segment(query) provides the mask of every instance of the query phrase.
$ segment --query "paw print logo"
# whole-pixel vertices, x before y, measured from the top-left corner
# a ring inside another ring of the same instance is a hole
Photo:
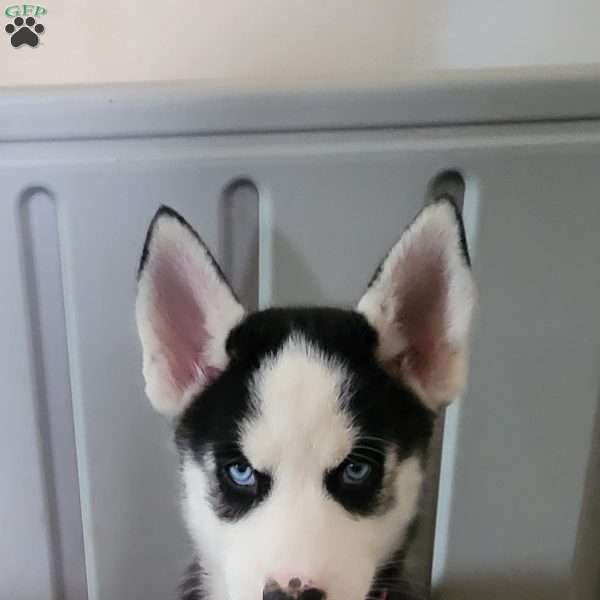
[[[16,17],[13,22],[6,25],[5,29],[6,33],[10,35],[10,39],[12,46],[16,48],[25,45],[32,47],[36,47],[39,42],[39,34],[44,33],[45,29],[43,25],[36,22],[33,17],[29,17],[25,20],[21,17]]]

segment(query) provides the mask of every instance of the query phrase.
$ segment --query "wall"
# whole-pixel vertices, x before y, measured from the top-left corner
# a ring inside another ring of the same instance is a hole
[[[0,39],[0,83],[5,86],[91,82],[179,80],[201,79],[210,88],[228,86],[239,88],[300,89],[330,87],[389,87],[413,77],[435,77],[436,69],[479,69],[541,65],[587,64],[599,62],[600,42],[595,30],[600,19],[600,3],[594,0],[574,0],[568,3],[557,0],[510,0],[500,3],[489,0],[374,0],[349,2],[345,0],[252,0],[198,0],[187,2],[140,0],[89,3],[82,0],[44,0],[48,14],[40,19],[46,28],[38,48],[13,48],[6,33]],[[15,1],[1,3],[3,28],[9,21],[3,10]]]

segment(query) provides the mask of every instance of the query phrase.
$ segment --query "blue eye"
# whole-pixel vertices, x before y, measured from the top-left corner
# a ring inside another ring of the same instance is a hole
[[[226,472],[231,481],[237,486],[242,487],[253,487],[256,483],[256,477],[253,469],[247,462],[237,462],[231,464],[226,467]]]
[[[370,475],[372,470],[371,466],[367,463],[361,462],[347,462],[343,471],[343,482],[350,485],[355,485],[364,483]]]

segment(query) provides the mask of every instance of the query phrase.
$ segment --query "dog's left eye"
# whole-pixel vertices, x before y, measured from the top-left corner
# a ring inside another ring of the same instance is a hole
[[[256,477],[254,469],[246,462],[238,461],[227,466],[225,470],[232,483],[239,487],[252,487],[256,485]]]
[[[342,474],[343,483],[350,485],[355,485],[363,483],[368,479],[372,471],[372,468],[370,464],[364,462],[348,461],[345,465]]]

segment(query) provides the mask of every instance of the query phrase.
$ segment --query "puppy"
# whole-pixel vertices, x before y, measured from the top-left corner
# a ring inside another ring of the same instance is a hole
[[[247,314],[205,244],[187,222],[171,208],[161,207],[150,224],[139,268],[136,318],[143,351],[143,369],[147,394],[156,411],[172,417],[181,468],[184,518],[197,553],[179,593],[182,600],[387,600],[403,598],[401,565],[416,521],[428,446],[437,412],[463,390],[467,369],[469,328],[476,296],[461,217],[451,200],[442,199],[425,207],[384,259],[355,308],[271,308]]]

